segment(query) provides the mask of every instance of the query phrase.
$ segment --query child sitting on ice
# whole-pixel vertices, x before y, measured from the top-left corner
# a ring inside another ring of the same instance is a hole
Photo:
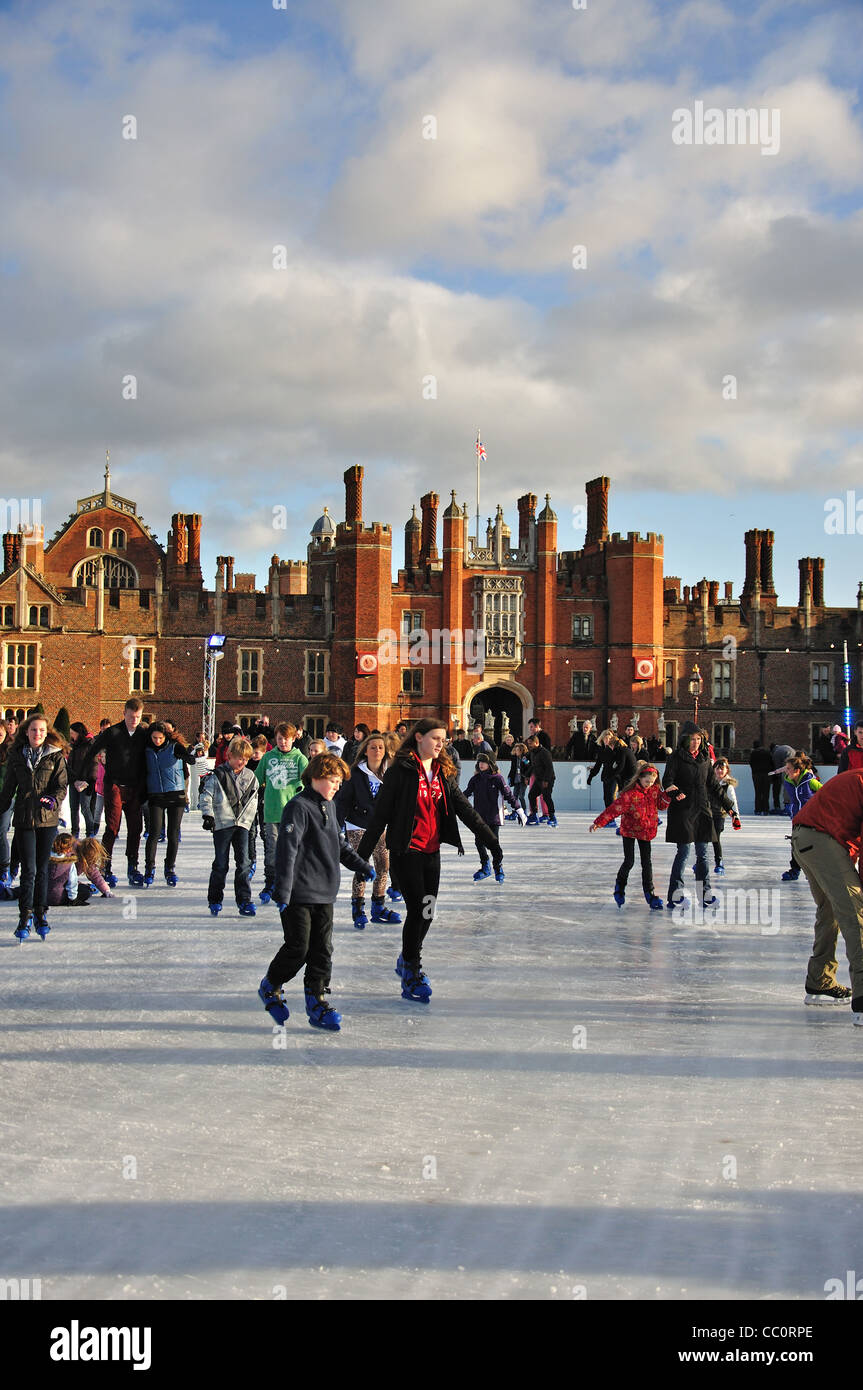
[[[522,826],[526,823],[527,817],[516,796],[500,774],[492,754],[481,754],[477,760],[475,774],[470,780],[465,790],[464,797],[473,798],[474,808],[498,841],[501,823],[498,802],[501,797],[512,806],[517,818]],[[475,842],[482,866],[474,875],[474,881],[480,881],[490,876],[492,872],[487,847],[476,835]],[[495,873],[496,882],[502,883],[505,877],[502,864],[498,864]]]
[[[673,799],[669,793],[678,791],[675,785],[665,791],[659,785],[657,768],[644,761],[638,761],[635,776],[595,820],[589,828],[591,833],[610,823],[620,814],[621,819],[620,832],[623,840],[624,860],[618,872],[613,897],[618,906],[623,906],[629,873],[634,864],[636,841],[639,848],[644,896],[651,910],[663,910],[663,901],[655,892],[652,869],[651,844],[657,833],[659,810],[667,808]]]
[[[89,837],[80,842],[68,832],[62,832],[55,837],[49,864],[47,897],[49,906],[59,906],[86,905],[95,889],[104,897],[114,897],[102,873],[108,862],[107,852],[95,837]]]

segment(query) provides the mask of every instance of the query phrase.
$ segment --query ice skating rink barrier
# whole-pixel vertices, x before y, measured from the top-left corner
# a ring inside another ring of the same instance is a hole
[[[601,781],[597,775],[589,787],[585,786],[586,777],[592,764],[555,761],[556,778],[553,795],[556,811],[590,811],[597,815],[604,806]],[[753,814],[754,810],[754,791],[751,772],[748,764],[732,764],[731,769],[732,776],[737,779],[736,792],[741,815]],[[823,782],[836,774],[836,766],[823,766],[816,769],[816,776]],[[657,764],[661,780],[664,773],[665,763]],[[468,781],[463,772],[461,780],[463,785]],[[771,809],[773,803],[771,790]]]

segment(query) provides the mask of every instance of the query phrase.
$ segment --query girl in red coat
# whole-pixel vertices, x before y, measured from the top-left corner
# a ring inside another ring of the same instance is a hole
[[[628,783],[622,792],[596,819],[590,827],[590,833],[610,823],[619,813],[621,817],[621,835],[623,839],[624,859],[618,872],[613,897],[619,908],[623,906],[629,873],[634,864],[636,840],[639,847],[644,895],[650,909],[663,910],[663,900],[655,894],[651,858],[651,842],[656,836],[658,825],[658,812],[670,805],[675,787],[669,787],[665,792],[659,784],[657,768],[641,760],[637,765],[635,777]]]

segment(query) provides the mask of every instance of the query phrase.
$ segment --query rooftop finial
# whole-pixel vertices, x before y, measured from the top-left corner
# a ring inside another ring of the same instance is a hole
[[[110,451],[106,448],[106,458],[104,478],[105,486],[105,490],[106,498],[110,493]]]

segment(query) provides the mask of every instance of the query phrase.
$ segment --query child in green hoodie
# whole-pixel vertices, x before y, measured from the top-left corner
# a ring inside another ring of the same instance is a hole
[[[254,774],[264,789],[263,826],[262,832],[265,860],[265,885],[258,899],[263,903],[269,903],[272,899],[276,870],[276,845],[283,812],[288,803],[302,788],[301,776],[308,763],[306,757],[293,746],[297,731],[294,725],[284,722],[277,725],[275,730],[276,746],[262,757]]]

